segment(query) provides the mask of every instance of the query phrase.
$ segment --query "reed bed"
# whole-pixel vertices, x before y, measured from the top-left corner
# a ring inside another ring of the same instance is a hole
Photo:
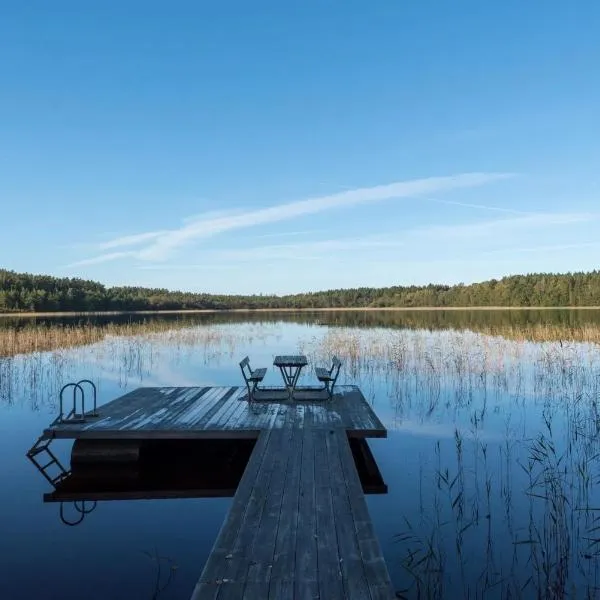
[[[575,342],[593,344],[600,344],[600,327],[595,324],[581,324],[575,325],[536,323],[537,324],[515,325],[504,325],[494,326],[478,325],[476,331],[485,335],[498,336],[514,341],[547,342]]]
[[[4,357],[90,345],[101,341],[109,337],[124,337],[151,336],[167,334],[179,343],[198,343],[202,341],[198,336],[203,335],[219,335],[220,328],[216,326],[205,326],[191,327],[188,320],[171,320],[149,319],[139,322],[95,324],[91,322],[71,324],[58,322],[52,325],[32,323],[21,327],[0,327],[0,357]],[[591,323],[572,325],[540,323],[536,324],[513,325],[509,324],[493,325],[476,323],[469,325],[469,329],[454,329],[450,328],[445,331],[458,337],[471,333],[478,333],[486,336],[503,338],[509,341],[542,343],[549,342],[600,344],[600,326]],[[360,334],[365,332],[352,333],[352,329],[346,328],[346,339],[352,341]],[[359,347],[350,347],[348,353],[358,353]],[[384,328],[370,331],[389,331]],[[424,331],[418,329],[400,331]]]
[[[257,325],[231,327],[220,325],[192,326],[181,323],[165,322],[157,327],[155,321],[145,324],[120,324],[53,327],[31,326],[4,336],[4,349],[9,355],[0,356],[0,401],[9,404],[27,402],[35,411],[44,406],[55,410],[61,386],[67,382],[89,377],[99,386],[102,380],[115,381],[122,390],[131,385],[152,384],[154,372],[169,364],[174,369],[188,361],[199,361],[201,366],[218,365],[226,356],[229,361],[235,360],[240,345],[263,344],[276,333],[276,328]],[[29,352],[16,352],[26,348],[30,348]]]
[[[190,327],[189,322],[150,320],[136,323],[109,323],[100,325],[91,323],[75,324],[56,324],[51,326],[36,324],[27,325],[21,328],[0,327],[0,357],[7,357],[38,352],[61,350],[95,344],[111,338],[143,338],[149,341],[173,341],[178,344],[191,346],[221,342],[228,342],[231,346],[236,340],[236,336],[220,326],[202,326]]]

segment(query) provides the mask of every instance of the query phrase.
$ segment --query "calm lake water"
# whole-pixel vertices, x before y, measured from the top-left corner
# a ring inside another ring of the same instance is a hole
[[[199,315],[191,316],[0,320],[5,356],[0,358],[0,599],[188,599],[231,503],[231,498],[117,501],[102,502],[76,526],[66,526],[59,518],[59,504],[42,502],[51,486],[24,456],[57,412],[58,392],[63,384],[85,378],[98,385],[99,405],[140,386],[198,386],[243,384],[237,362],[248,354],[254,366],[269,366],[266,384],[281,385],[272,363],[275,354],[307,353],[311,365],[328,363],[334,353],[344,361],[339,383],[358,384],[389,432],[387,439],[368,441],[389,491],[366,498],[395,587],[407,597],[450,598],[591,598],[600,596],[600,504],[598,459],[600,446],[600,311],[491,311],[366,312]],[[27,336],[45,336],[44,351],[13,354],[5,350]],[[71,443],[55,442],[58,454],[68,464]],[[77,327],[93,329],[90,339],[76,335]],[[300,383],[314,383],[311,368],[306,370]],[[56,345],[48,349],[49,331]]]

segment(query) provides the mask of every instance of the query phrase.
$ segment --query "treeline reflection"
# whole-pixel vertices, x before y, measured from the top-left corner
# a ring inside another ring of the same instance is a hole
[[[147,327],[160,322],[160,328],[164,329],[165,324],[172,324],[175,328],[208,325],[220,325],[240,323],[273,324],[290,323],[336,327],[414,329],[472,329],[478,331],[499,328],[563,327],[567,329],[578,328],[600,328],[600,310],[590,309],[528,309],[494,310],[478,309],[451,310],[439,309],[435,310],[364,310],[320,311],[221,311],[206,313],[181,313],[86,315],[47,317],[12,317],[0,319],[0,330],[20,330],[33,327],[80,327],[116,325],[141,325]]]

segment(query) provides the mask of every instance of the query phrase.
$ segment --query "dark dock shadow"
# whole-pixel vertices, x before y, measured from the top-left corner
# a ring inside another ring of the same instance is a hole
[[[155,439],[136,442],[136,447],[126,441],[112,440],[94,440],[76,441],[73,447],[70,470],[66,476],[56,484],[55,489],[42,497],[45,503],[61,503],[60,514],[66,525],[77,525],[95,509],[98,502],[124,500],[233,497],[255,446],[256,439],[229,439],[169,440]],[[351,438],[349,442],[364,494],[385,494],[388,490],[366,440]]]

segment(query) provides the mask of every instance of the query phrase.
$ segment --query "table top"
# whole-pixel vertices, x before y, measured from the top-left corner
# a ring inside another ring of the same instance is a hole
[[[273,362],[274,366],[283,367],[299,367],[306,366],[308,363],[307,357],[304,355],[279,355],[275,357]]]

